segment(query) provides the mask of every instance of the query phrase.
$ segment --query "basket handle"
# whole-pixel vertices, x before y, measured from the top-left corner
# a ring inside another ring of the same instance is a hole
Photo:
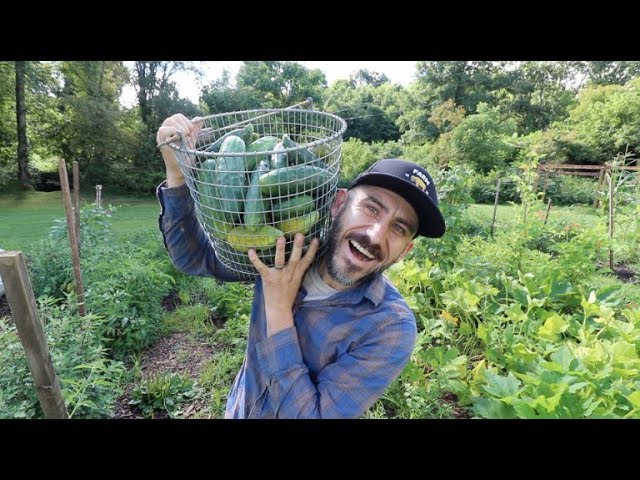
[[[289,110],[298,108],[303,109],[308,108],[313,110],[313,101],[312,97],[308,97],[307,99],[284,109],[285,110]],[[175,142],[181,139],[181,134],[177,133],[161,143],[157,145],[158,148]],[[268,113],[248,120],[245,120],[226,127],[229,128],[252,122],[260,118],[270,115],[272,113]],[[214,130],[213,128],[203,128],[198,135],[198,139],[210,136]],[[200,123],[205,119],[199,119],[197,120],[191,120]]]

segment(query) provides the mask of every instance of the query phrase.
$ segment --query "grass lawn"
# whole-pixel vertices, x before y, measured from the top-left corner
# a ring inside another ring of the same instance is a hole
[[[563,225],[576,223],[588,228],[594,226],[598,220],[598,212],[594,207],[580,205],[566,206],[552,206],[549,213],[548,224],[553,225],[558,224]],[[513,225],[520,221],[520,216],[522,211],[520,205],[498,205],[496,216],[496,222],[495,226],[496,230],[501,229],[508,229]],[[493,214],[494,206],[485,204],[475,204],[470,206],[466,213],[466,216],[482,223],[485,223],[490,226]],[[533,214],[544,218],[546,211],[546,206],[536,210]]]
[[[19,250],[28,251],[29,244],[46,236],[55,219],[65,217],[65,212],[60,191],[52,192],[31,192],[18,194],[0,195],[0,248],[7,250]],[[118,208],[112,217],[112,224],[113,232],[116,237],[135,231],[150,230],[157,230],[157,218],[160,210],[159,205],[155,197],[151,196],[143,198],[103,195],[103,206],[113,205]],[[81,194],[81,207],[95,200],[94,196],[84,198]]]
[[[60,191],[55,192],[31,192],[16,194],[0,195],[0,248],[7,250],[20,250],[27,251],[30,243],[46,236],[55,219],[64,217],[65,214]],[[114,236],[118,237],[135,231],[150,230],[157,231],[157,219],[159,212],[159,205],[154,195],[142,198],[133,197],[104,195],[103,206],[113,205],[118,208],[111,218]],[[586,227],[594,225],[598,218],[596,210],[587,206],[551,207],[549,222],[565,224],[570,223],[578,223]],[[519,205],[499,205],[496,218],[496,229],[507,229],[520,220],[521,209]],[[477,221],[490,225],[493,213],[493,205],[479,205],[470,205],[466,215]],[[93,202],[95,198],[92,194],[81,198],[81,206]],[[544,215],[544,208],[533,214]]]

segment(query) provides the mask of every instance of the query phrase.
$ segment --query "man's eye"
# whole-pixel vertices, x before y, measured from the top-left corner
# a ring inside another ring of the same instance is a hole
[[[373,214],[377,214],[378,213],[378,209],[373,206],[369,205],[368,205],[365,207],[367,211]]]
[[[406,230],[404,226],[400,224],[394,224],[394,228],[399,234],[403,236],[406,234]]]

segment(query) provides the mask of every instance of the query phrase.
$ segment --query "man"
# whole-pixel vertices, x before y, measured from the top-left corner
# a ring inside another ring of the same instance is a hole
[[[303,255],[304,237],[297,233],[289,259],[285,258],[285,237],[278,238],[273,268],[264,264],[253,249],[248,251],[248,256],[260,275],[256,281],[246,353],[242,367],[235,380],[227,401],[225,418],[357,418],[375,402],[408,362],[415,344],[416,328],[414,315],[395,287],[381,272],[401,259],[412,249],[414,236],[441,237],[445,231],[445,223],[440,211],[435,186],[428,172],[422,166],[402,160],[385,159],[380,161],[356,178],[348,190],[339,189],[330,210],[332,218],[325,254],[313,264],[320,243],[315,237]],[[167,175],[166,181],[158,187],[157,194],[162,208],[159,221],[165,244],[176,268],[193,275],[211,276],[224,281],[238,280],[219,261],[205,233],[195,218],[193,203],[173,151],[167,146],[161,148]],[[178,114],[167,119],[157,131],[159,145],[178,132],[192,141],[199,131],[199,123]]]

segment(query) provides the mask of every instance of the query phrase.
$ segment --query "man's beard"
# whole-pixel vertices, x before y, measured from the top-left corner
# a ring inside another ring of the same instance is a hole
[[[347,266],[341,267],[337,264],[335,256],[342,229],[342,214],[340,214],[333,219],[330,229],[327,234],[327,243],[324,255],[326,261],[328,273],[331,278],[342,285],[350,287],[356,286],[364,283],[370,280],[377,275],[382,273],[391,266],[392,262],[388,264],[384,264],[360,278],[353,276],[358,269]],[[359,234],[353,234],[347,237],[347,240],[351,239],[357,242],[374,255],[375,259],[379,261],[381,253],[380,248],[376,245],[372,245],[368,236]]]

